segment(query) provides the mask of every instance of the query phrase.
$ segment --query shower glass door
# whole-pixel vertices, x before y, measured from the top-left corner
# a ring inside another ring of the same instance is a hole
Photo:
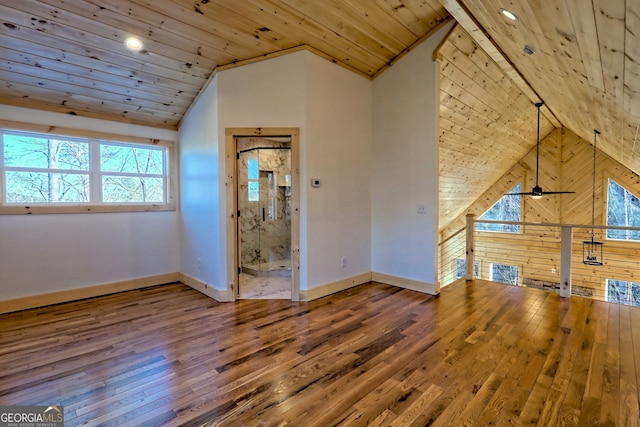
[[[255,276],[290,275],[291,267],[291,192],[290,149],[261,147],[248,149],[240,152],[238,158],[239,185],[238,197],[240,244],[240,263],[242,272]]]

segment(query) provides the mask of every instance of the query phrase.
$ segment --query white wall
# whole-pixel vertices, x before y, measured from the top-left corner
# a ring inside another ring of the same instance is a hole
[[[216,76],[201,94],[184,119],[180,128],[180,190],[181,272],[215,288],[224,289],[226,281],[226,274],[224,270],[226,263],[225,247],[223,243],[224,232],[220,226],[224,218],[224,210],[220,200],[225,196],[220,191],[220,173],[222,160],[219,152],[220,146],[224,147],[224,137],[220,138],[218,131],[218,105],[217,101],[218,81]]]
[[[315,55],[307,54],[308,75],[307,82],[307,125],[305,129],[306,139],[303,148],[303,196],[307,226],[305,246],[308,266],[308,289],[313,288],[371,271],[371,177],[372,131],[372,82]],[[310,188],[310,178],[321,178],[321,188]],[[341,257],[347,257],[347,267],[341,268]]]
[[[301,259],[300,288],[304,290],[370,271],[370,221],[368,213],[370,207],[371,81],[305,51],[295,53],[219,72],[207,91],[203,94],[181,126],[182,177],[187,177],[195,172],[185,159],[199,148],[200,155],[208,159],[200,169],[209,173],[196,173],[202,180],[197,182],[182,178],[183,217],[183,233],[182,264],[183,272],[194,275],[193,257],[202,257],[202,263],[215,262],[215,269],[196,277],[220,290],[227,288],[224,252],[226,245],[226,230],[224,198],[224,181],[218,178],[218,170],[223,170],[225,153],[224,140],[225,128],[292,127],[300,129],[301,204]],[[193,223],[188,203],[203,207],[199,223]],[[310,190],[310,177],[322,179],[322,188]],[[340,268],[341,256],[348,257],[348,267]],[[217,126],[217,136],[212,134]]]
[[[306,125],[305,117],[306,101],[305,85],[306,79],[305,52],[299,52],[219,72],[218,76],[220,84],[219,97],[219,134],[222,139],[227,128],[264,128],[275,127],[300,128],[300,145],[305,146],[306,136],[303,130]],[[306,266],[301,252],[301,287],[304,280]],[[224,246],[227,242],[225,234],[226,224],[223,220],[220,225]],[[225,146],[220,146],[220,157],[225,157]],[[223,181],[219,188],[220,194],[224,195],[225,190]],[[301,228],[304,228],[304,215],[301,213]],[[226,211],[226,205],[221,208]],[[225,166],[221,164],[221,169]]]
[[[5,300],[151,276],[179,271],[179,253],[175,242],[179,241],[176,212],[137,212],[133,213],[116,213],[0,215],[0,300]],[[5,119],[40,124],[98,131],[169,140],[177,140],[177,133],[170,131],[61,114],[0,105],[0,117]]]
[[[438,64],[432,60],[432,53],[451,26],[447,26],[410,52],[376,79],[373,84],[373,124],[372,268],[373,272],[415,281],[426,291],[438,291],[437,279],[438,157],[439,71]],[[417,204],[426,204],[426,214],[417,213]]]

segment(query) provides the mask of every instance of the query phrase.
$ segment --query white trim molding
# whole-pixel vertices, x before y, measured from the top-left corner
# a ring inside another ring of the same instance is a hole
[[[140,289],[153,286],[177,282],[180,281],[180,274],[176,272],[170,273],[98,285],[73,289],[65,290],[1,301],[0,302],[0,314],[40,307],[107,295],[127,291]]]
[[[434,295],[438,295],[440,292],[440,287],[438,283],[431,283],[410,279],[374,272],[372,274],[372,281],[381,283],[406,289],[424,293]]]

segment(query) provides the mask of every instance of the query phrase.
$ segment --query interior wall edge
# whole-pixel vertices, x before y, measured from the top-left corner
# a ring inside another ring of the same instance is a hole
[[[178,281],[203,294],[219,302],[233,302],[234,300],[233,292],[226,289],[218,289],[194,277],[184,273],[179,273],[179,277]]]

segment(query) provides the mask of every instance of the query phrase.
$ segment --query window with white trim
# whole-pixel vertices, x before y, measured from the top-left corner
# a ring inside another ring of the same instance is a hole
[[[161,145],[128,143],[2,130],[0,148],[0,204],[4,207],[65,206],[123,206],[168,205],[169,195],[169,149]]]

